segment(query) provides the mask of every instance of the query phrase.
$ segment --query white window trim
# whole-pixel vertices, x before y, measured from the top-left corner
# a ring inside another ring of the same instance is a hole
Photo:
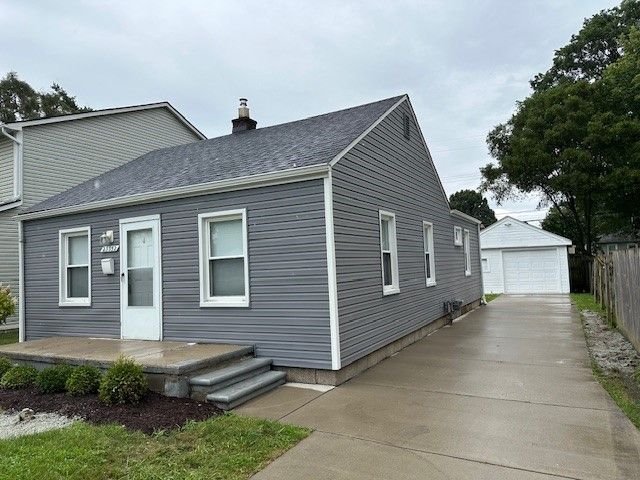
[[[59,230],[59,306],[72,307],[82,307],[91,306],[92,261],[91,256],[91,228],[88,226],[75,228]],[[80,234],[86,234],[88,239],[88,296],[83,298],[67,298],[67,280],[66,276],[68,251],[67,246],[67,239],[71,236]]]
[[[200,307],[249,307],[249,271],[247,235],[246,208],[198,214],[199,250],[200,297]],[[240,296],[225,296],[211,297],[209,294],[209,264],[208,257],[210,237],[208,225],[213,221],[223,221],[225,218],[234,219],[242,218],[243,249],[244,263],[245,295]]]
[[[425,273],[426,285],[427,287],[436,285],[435,256],[435,249],[434,236],[433,223],[425,221],[423,221],[423,255],[425,266]],[[429,259],[431,276],[429,278],[427,275],[427,268],[426,257],[427,251],[425,247],[424,249],[425,244],[429,244]],[[429,229],[429,236],[428,238],[424,235],[427,231],[427,226]]]
[[[471,276],[471,263],[470,240],[470,233],[468,229],[464,229],[463,234],[463,247],[465,258],[465,276]],[[468,270],[467,268],[468,265]]]
[[[458,226],[454,226],[454,245],[457,246],[463,246],[463,242],[462,227]]]
[[[383,295],[390,295],[400,293],[398,266],[397,241],[396,228],[396,218],[394,213],[381,210],[379,210],[379,224],[381,272],[383,289]],[[392,279],[392,285],[384,286],[384,259],[382,247],[382,223],[383,217],[392,219],[389,240],[389,252],[391,257]]]
[[[481,258],[481,262],[482,272],[485,273],[490,273],[491,271],[489,258],[484,257],[486,258]],[[486,271],[483,266],[485,264],[482,262],[486,262],[487,267]]]

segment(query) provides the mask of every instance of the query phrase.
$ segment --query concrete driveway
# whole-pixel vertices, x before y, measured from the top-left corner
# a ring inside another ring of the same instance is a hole
[[[324,393],[286,385],[244,406],[238,412],[273,418],[315,429],[312,435],[256,475],[254,479],[532,479],[640,479],[640,434],[593,378],[579,318],[567,297],[503,296],[406,349],[341,386]]]

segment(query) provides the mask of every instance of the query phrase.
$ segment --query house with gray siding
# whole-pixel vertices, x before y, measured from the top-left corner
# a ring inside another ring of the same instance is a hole
[[[69,336],[252,345],[257,356],[268,358],[293,381],[337,384],[446,323],[458,314],[480,305],[482,294],[478,220],[451,210],[408,96],[404,95],[276,126],[257,128],[243,100],[230,135],[156,150],[40,202],[20,214],[22,280],[24,287],[20,324],[21,339],[29,341],[55,336]]]
[[[0,283],[9,284],[16,296],[19,292],[18,229],[17,214],[53,195],[59,193],[148,152],[159,148],[189,143],[207,138],[167,102],[101,110],[4,124],[0,124]]]

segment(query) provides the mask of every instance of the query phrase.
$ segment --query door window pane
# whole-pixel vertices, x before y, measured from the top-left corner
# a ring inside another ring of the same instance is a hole
[[[236,258],[234,259],[227,259],[209,260],[209,267],[210,281],[209,283],[211,296],[240,296],[245,294],[244,263],[244,258]]]
[[[153,268],[136,268],[128,270],[128,306],[153,306]]]
[[[133,230],[129,230],[127,233],[127,256],[128,268],[141,268],[152,267],[154,263],[154,250],[152,229]]]
[[[210,257],[216,257],[243,256],[243,246],[242,223],[242,219],[233,219],[235,220],[218,221],[210,223]]]
[[[68,237],[68,265],[88,265],[88,239],[87,235],[76,235]]]
[[[67,267],[67,298],[88,298],[88,267]]]

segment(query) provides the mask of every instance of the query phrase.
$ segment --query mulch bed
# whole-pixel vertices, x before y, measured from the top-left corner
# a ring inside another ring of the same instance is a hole
[[[35,386],[20,390],[0,390],[0,409],[15,411],[19,411],[25,408],[30,408],[37,412],[46,412],[57,413],[71,418],[78,417],[95,424],[120,424],[132,430],[139,430],[145,433],[149,434],[159,430],[167,430],[183,426],[188,420],[201,421],[220,414],[221,410],[210,404],[185,398],[177,398],[167,397],[150,392],[141,403],[134,405],[106,405],[99,400],[97,395],[73,396],[64,393],[50,394],[41,394]]]

